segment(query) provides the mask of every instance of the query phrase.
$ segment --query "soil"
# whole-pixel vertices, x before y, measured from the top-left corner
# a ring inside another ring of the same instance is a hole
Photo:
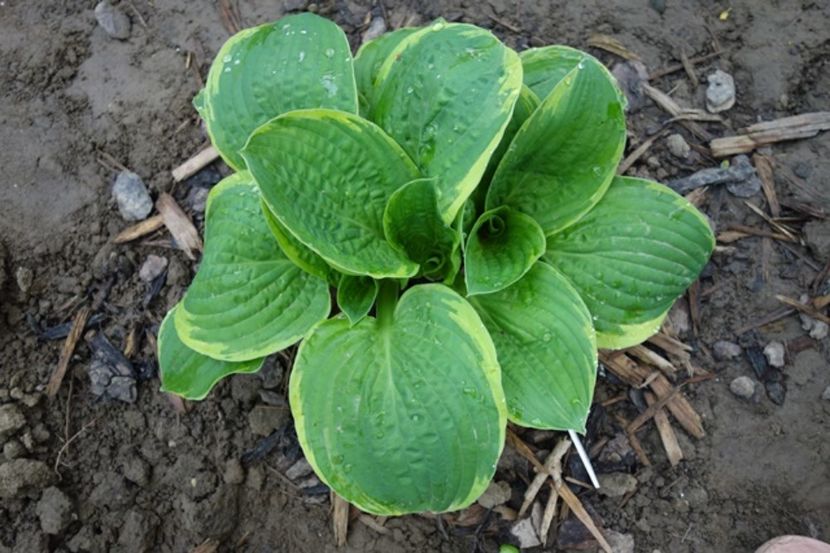
[[[0,397],[3,455],[0,464],[0,551],[191,551],[201,543],[225,551],[335,551],[327,489],[306,472],[285,411],[283,358],[277,356],[261,375],[232,377],[182,415],[158,389],[151,338],[164,312],[180,298],[196,267],[161,231],[139,242],[116,246],[109,241],[125,226],[108,192],[120,164],[140,174],[155,196],[169,191],[199,223],[199,200],[225,169],[217,165],[174,187],[169,171],[207,142],[190,102],[214,53],[228,36],[216,1],[126,0],[118,4],[133,22],[128,40],[113,40],[96,24],[91,1],[6,0],[0,3],[0,228]],[[675,311],[683,339],[694,347],[693,361],[716,377],[683,388],[703,418],[706,436],[696,441],[676,428],[685,460],[671,468],[652,424],[638,434],[653,466],[633,462],[598,463],[600,471],[625,471],[637,476],[636,491],[620,499],[581,489],[580,496],[607,529],[633,536],[635,552],[749,552],[771,537],[792,532],[830,541],[830,401],[821,397],[830,384],[830,341],[810,339],[795,314],[741,334],[737,331],[781,307],[774,295],[801,296],[830,257],[828,218],[791,223],[806,236],[806,246],[746,238],[715,254],[703,275],[698,328],[682,330],[684,309]],[[611,66],[621,59],[587,45],[591,34],[602,33],[618,39],[653,71],[719,46],[726,52],[695,67],[702,83],[695,87],[683,71],[651,82],[688,106],[703,107],[707,74],[719,68],[735,76],[738,102],[721,123],[705,125],[717,137],[759,120],[830,108],[830,3],[808,0],[693,2],[647,0],[385,1],[381,5],[363,1],[239,0],[243,25],[265,22],[293,10],[314,9],[341,24],[357,47],[370,9],[393,24],[426,22],[438,16],[488,27],[516,49],[557,42],[587,49]],[[140,345],[130,358],[140,377],[136,403],[101,401],[89,389],[90,345],[81,339],[59,394],[50,401],[43,390],[59,357],[62,339],[44,339],[41,330],[69,321],[82,300],[103,298],[87,337],[101,333],[120,349],[132,332]],[[386,521],[384,534],[354,520],[344,552],[495,551],[508,540],[508,524],[494,515],[477,529],[436,523],[434,518],[412,516]],[[814,138],[773,147],[776,192],[783,201],[827,208],[830,203],[830,132]],[[733,396],[728,385],[737,376],[757,378],[758,352],[773,339],[787,346],[778,390],[767,394],[760,382],[749,400]],[[638,396],[610,377],[598,385],[598,401],[626,392],[628,400],[594,411],[588,443],[620,435],[614,414],[636,417]],[[696,153],[686,161],[671,156],[662,137],[630,172],[666,181],[718,162]],[[719,231],[736,222],[761,227],[765,224],[726,189],[712,188],[701,205]],[[511,507],[518,507],[533,469],[508,447],[496,478],[512,485]],[[630,117],[630,151],[669,117],[650,102]],[[165,284],[154,297],[137,271],[150,253],[169,258]],[[726,361],[711,354],[719,339],[739,343],[743,353]],[[540,450],[553,447],[554,433],[524,434]],[[568,523],[553,530],[550,543],[566,545]],[[702,142],[675,123],[670,126],[694,146]],[[829,293],[826,280],[813,293]]]

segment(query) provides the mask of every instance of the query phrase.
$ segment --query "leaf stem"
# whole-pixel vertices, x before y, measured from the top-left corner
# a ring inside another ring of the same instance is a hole
[[[379,288],[377,302],[377,320],[380,328],[387,328],[392,324],[394,317],[394,312],[398,298],[399,286],[396,280],[390,279],[384,279],[379,282]]]

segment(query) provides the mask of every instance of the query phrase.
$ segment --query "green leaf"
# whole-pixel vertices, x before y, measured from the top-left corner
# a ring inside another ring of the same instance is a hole
[[[657,331],[664,316],[673,303],[697,277],[709,258],[714,246],[714,238],[706,220],[688,201],[663,185],[637,178],[617,177],[604,197],[584,218],[558,235],[549,238],[545,258],[574,284],[592,314],[599,347],[623,348],[638,344]]]
[[[320,109],[294,111],[276,118],[256,130],[250,138],[242,153],[266,203],[279,222],[304,244],[341,272],[378,278],[396,278],[413,276],[419,267],[386,241],[383,229],[383,214],[390,195],[405,183],[419,177],[418,170],[398,145],[377,126],[355,115],[337,111]]]
[[[377,38],[363,44],[359,49],[354,59],[354,68],[360,103],[360,115],[367,116],[374,104],[376,91],[376,81],[379,70],[392,51],[406,38],[420,29],[415,27],[406,27],[386,33]]]
[[[438,207],[434,179],[417,179],[406,184],[392,194],[384,212],[383,223],[386,238],[390,243],[399,248],[411,259],[421,265],[421,275],[433,280],[439,280],[459,266],[454,262],[452,254],[458,243],[458,232],[443,223]]]
[[[337,272],[327,264],[325,260],[300,241],[286,228],[278,221],[264,200],[260,199],[260,206],[267,222],[284,255],[296,265],[308,273],[323,279],[335,286],[339,283],[340,278]]]
[[[594,57],[586,56],[564,77],[520,129],[496,171],[488,192],[486,204],[488,209],[508,205],[534,217],[548,237],[572,224],[593,207],[606,191],[614,175],[623,152],[626,134],[622,96],[609,72]]]
[[[539,261],[515,284],[496,293],[477,296],[470,301],[480,315],[494,342],[502,369],[502,379],[510,420],[522,426],[548,429],[584,431],[596,379],[597,355],[595,334],[589,311],[572,285],[550,265]]]
[[[351,325],[357,324],[361,320],[368,314],[374,303],[378,293],[378,282],[370,277],[360,276],[342,275],[337,291],[337,302],[341,310],[347,317]]]
[[[314,325],[327,317],[330,311],[330,298],[326,282],[303,271],[284,256],[273,236],[261,211],[258,190],[247,172],[228,176],[210,192],[206,213],[205,250],[200,267],[175,316],[176,329],[180,338],[188,347],[213,358],[228,361],[245,361],[262,357],[280,350],[298,341]]]
[[[295,109],[324,107],[357,113],[358,104],[351,52],[346,36],[336,24],[312,13],[286,16],[275,22],[243,30],[231,37],[219,51],[210,69],[204,90],[194,99],[194,104],[205,122],[211,140],[229,166],[237,170],[246,168],[239,152],[254,129],[276,116]]]
[[[367,513],[390,515],[428,511],[439,512],[464,508],[484,492],[494,472],[504,441],[506,411],[495,347],[476,313],[462,297],[441,284],[425,284],[408,289],[395,307],[382,288],[378,303],[378,319],[367,317],[352,328],[344,318],[331,319],[316,327],[299,349],[290,381],[289,396],[299,441],[308,460],[320,478],[339,495]]]
[[[468,295],[487,294],[506,288],[521,278],[545,252],[545,236],[538,224],[530,217],[507,207],[500,207],[483,214],[472,228],[465,250],[465,272]]]
[[[558,45],[552,45],[544,47],[528,49],[520,53],[523,70],[523,83],[532,90],[540,100],[544,100],[561,80],[569,73],[582,61],[590,57],[587,53],[570,47]]]
[[[198,353],[186,346],[180,339],[176,331],[174,321],[175,314],[180,304],[170,310],[161,323],[158,334],[158,357],[162,391],[172,393],[190,400],[202,400],[218,381],[231,374],[257,372],[263,364],[264,358],[241,362],[220,361]]]
[[[489,183],[506,151],[515,136],[523,124],[530,117],[540,104],[540,100],[531,89],[523,85],[516,103],[514,109],[511,119],[497,148],[490,159],[482,181],[484,183]],[[483,208],[483,197],[481,204]],[[479,184],[479,188],[483,187]],[[484,190],[486,194],[486,188]]]
[[[370,117],[390,134],[414,160],[425,177],[437,177],[439,208],[445,223],[450,224],[481,178],[491,155],[496,148],[508,123],[521,86],[521,66],[517,54],[505,46],[489,32],[472,25],[443,23],[439,21],[406,37],[391,53],[378,71],[376,101]]]

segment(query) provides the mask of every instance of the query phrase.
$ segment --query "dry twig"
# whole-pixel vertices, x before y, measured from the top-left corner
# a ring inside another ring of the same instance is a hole
[[[830,111],[826,112],[815,112],[782,118],[749,126],[745,130],[745,134],[713,139],[710,143],[710,148],[713,156],[720,158],[742,153],[748,153],[759,147],[779,142],[812,137],[824,130],[830,130]]]
[[[90,308],[85,306],[79,309],[75,316],[72,326],[62,348],[58,363],[49,380],[46,389],[48,398],[53,398],[57,393],[65,376],[67,370],[76,345],[85,327],[88,318],[90,314]]]
[[[212,145],[208,145],[190,158],[172,170],[172,175],[175,182],[179,182],[188,178],[196,174],[202,169],[219,158],[219,153]]]

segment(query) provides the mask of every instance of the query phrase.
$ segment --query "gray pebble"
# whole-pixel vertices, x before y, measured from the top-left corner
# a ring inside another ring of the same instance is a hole
[[[785,363],[785,350],[784,345],[780,342],[772,341],[764,348],[763,352],[769,364],[773,367],[778,368],[782,368]]]
[[[14,434],[26,425],[26,419],[18,407],[14,404],[6,404],[0,406],[0,441],[4,440]]]
[[[110,4],[107,0],[103,0],[97,4],[94,10],[95,16],[98,23],[110,37],[120,40],[124,40],[130,37],[131,23],[128,17],[118,8]]]
[[[35,508],[35,511],[39,519],[41,528],[44,533],[52,535],[58,534],[72,521],[72,504],[68,497],[59,489],[53,486],[46,489],[43,493]]]
[[[362,39],[364,43],[374,39],[385,33],[387,29],[387,25],[385,19],[381,16],[373,18],[367,29],[363,34]]]
[[[598,476],[600,486],[597,491],[602,495],[613,498],[622,497],[636,489],[638,484],[637,480],[633,475],[619,472],[603,474]]]
[[[709,111],[713,113],[721,112],[730,109],[735,103],[735,98],[736,94],[734,80],[730,74],[719,69],[708,76],[708,85],[706,93],[706,106]]]
[[[122,171],[117,177],[112,189],[113,196],[118,206],[119,211],[123,219],[127,221],[139,221],[145,219],[149,215],[153,208],[153,202],[145,184],[138,175],[130,171]]]
[[[687,158],[692,150],[682,135],[674,133],[667,138],[667,146],[671,154],[678,158],[683,159]]]
[[[486,509],[490,509],[503,504],[510,500],[511,494],[511,489],[509,483],[502,481],[491,481],[484,493],[477,500],[480,505]]]
[[[25,294],[29,291],[33,283],[34,276],[33,272],[29,267],[21,266],[15,270],[15,277],[18,288]]]
[[[165,270],[168,264],[167,258],[151,254],[150,254],[142,265],[139,271],[139,278],[145,282],[151,282]]]
[[[123,465],[122,470],[124,477],[129,481],[139,486],[144,487],[149,484],[151,468],[147,462],[137,455],[130,455]]]
[[[286,470],[285,476],[293,481],[304,477],[312,473],[312,468],[305,458],[301,458]]]
[[[821,398],[826,401],[830,401],[830,386],[828,386],[823,392]]]
[[[3,455],[6,460],[13,460],[21,457],[26,454],[26,450],[22,444],[18,440],[12,439],[7,441],[6,441],[3,447]]]
[[[734,379],[729,386],[731,392],[736,396],[741,398],[748,399],[754,395],[755,389],[755,382],[749,377],[745,376],[741,376]]]
[[[742,351],[741,345],[729,341],[721,340],[714,343],[713,348],[714,356],[719,360],[727,360],[732,359],[740,355]]]
[[[22,497],[36,497],[40,490],[48,486],[53,482],[55,475],[49,467],[43,462],[29,459],[19,458],[0,465],[0,498],[7,499]]]
[[[279,407],[262,405],[258,405],[248,414],[249,425],[253,433],[260,436],[268,436],[273,432],[283,427],[288,421],[289,413],[287,407]]]
[[[232,458],[227,461],[225,465],[225,469],[223,477],[225,484],[235,485],[242,484],[245,480],[245,472],[239,460],[235,458]]]

